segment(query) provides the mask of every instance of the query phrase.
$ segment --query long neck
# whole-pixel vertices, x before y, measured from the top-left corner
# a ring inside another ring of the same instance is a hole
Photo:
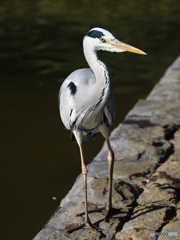
[[[98,97],[99,98],[96,100],[101,102],[101,106],[105,104],[110,94],[111,80],[110,73],[106,65],[101,61],[99,59],[97,55],[97,53],[94,49],[85,44],[84,45],[84,54],[87,62],[95,75],[96,81],[94,85],[94,91],[96,91]]]

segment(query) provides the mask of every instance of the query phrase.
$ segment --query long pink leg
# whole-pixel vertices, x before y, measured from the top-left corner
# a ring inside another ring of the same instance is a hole
[[[85,206],[85,224],[90,222],[88,214],[87,199],[87,175],[88,171],[85,165],[83,152],[82,145],[80,145],[80,150],[81,160],[82,170],[83,178],[84,186],[84,190]]]
[[[114,153],[112,149],[108,138],[107,143],[109,151],[108,157],[106,158],[108,158],[109,166],[109,176],[108,191],[108,199],[106,207],[106,212],[107,210],[105,218],[106,221],[109,214],[110,210],[112,207],[112,190],[113,176],[114,160]]]
[[[81,159],[82,170],[84,186],[84,190],[85,206],[85,213],[84,224],[83,224],[80,226],[73,229],[67,231],[70,233],[77,230],[84,228],[89,228],[89,229],[94,231],[98,233],[100,235],[102,234],[98,231],[98,227],[97,229],[94,225],[93,226],[90,220],[88,215],[87,198],[87,175],[88,171],[85,165],[83,152],[82,145],[83,144],[79,144]]]
[[[107,221],[109,217],[110,212],[112,208],[112,190],[113,176],[114,160],[114,153],[110,144],[109,138],[108,137],[107,142],[109,153],[107,158],[109,163],[109,174],[108,191],[108,195],[107,204],[104,206],[100,206],[91,204],[87,204],[90,206],[96,209],[92,210],[88,211],[88,213],[98,212],[102,212],[105,213],[105,221]],[[86,216],[86,211],[85,213],[81,213],[78,215],[82,215],[85,214]]]

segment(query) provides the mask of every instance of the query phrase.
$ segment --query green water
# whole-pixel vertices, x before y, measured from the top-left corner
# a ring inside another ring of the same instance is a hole
[[[150,1],[92,1],[39,0],[35,2],[19,0],[13,1],[7,0],[0,3],[0,114],[1,193],[1,239],[6,240],[16,239],[20,240],[32,239],[47,221],[56,209],[61,199],[67,194],[81,170],[80,165],[79,151],[77,145],[70,142],[70,133],[66,131],[59,117],[58,103],[57,96],[62,81],[73,71],[79,68],[87,67],[82,50],[79,46],[83,36],[92,28],[98,26],[109,30],[120,40],[147,52],[147,56],[128,53],[121,54],[104,52],[99,52],[99,58],[105,62],[111,71],[113,88],[115,95],[117,107],[116,119],[111,130],[122,122],[128,112],[140,98],[145,98],[152,88],[159,80],[167,68],[180,53],[180,4],[178,0]],[[100,150],[104,140],[99,134],[94,141],[83,145],[87,164]]]

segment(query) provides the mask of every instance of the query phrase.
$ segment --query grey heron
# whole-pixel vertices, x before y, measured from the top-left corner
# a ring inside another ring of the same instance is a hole
[[[92,140],[95,135],[99,132],[103,135],[107,143],[109,153],[107,158],[109,163],[109,174],[108,193],[107,206],[97,206],[97,209],[105,212],[105,220],[109,218],[109,213],[112,207],[112,182],[113,176],[114,154],[109,139],[109,127],[113,122],[115,115],[115,102],[113,93],[111,87],[111,75],[106,65],[98,58],[97,53],[98,50],[103,50],[113,52],[122,52],[127,51],[140,54],[147,54],[142,51],[118,40],[108,31],[97,27],[90,30],[84,37],[82,42],[85,58],[90,67],[90,68],[79,69],[73,72],[66,78],[61,87],[59,92],[60,108],[60,115],[63,123],[68,130],[71,130],[72,136],[72,141],[76,141],[80,149],[80,153],[84,186],[85,208],[85,213],[84,224],[74,230],[82,228],[89,228],[96,231],[96,227],[92,225],[88,215],[87,200],[87,175],[88,171],[85,164],[82,144],[84,140]]]

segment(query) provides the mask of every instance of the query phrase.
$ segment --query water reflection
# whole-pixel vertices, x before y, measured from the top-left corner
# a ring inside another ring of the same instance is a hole
[[[64,129],[59,117],[57,96],[61,82],[66,78],[69,73],[79,68],[87,67],[82,50],[79,44],[85,33],[94,26],[104,27],[109,30],[119,39],[143,50],[149,54],[145,56],[139,56],[131,53],[115,54],[100,51],[99,56],[108,66],[112,75],[114,92],[116,97],[117,109],[116,119],[113,128],[118,125],[139,98],[145,98],[151,89],[163,74],[165,70],[179,54],[180,27],[179,14],[179,1],[175,0],[159,1],[128,1],[124,2],[103,0],[99,2],[86,1],[44,0],[34,2],[19,0],[13,1],[1,1],[0,10],[0,58],[1,68],[0,95],[1,99],[0,103],[1,115],[0,119],[1,127],[1,155],[2,171],[1,175],[3,184],[1,202],[3,219],[1,224],[4,228],[2,239],[32,239],[49,218],[72,185],[77,176],[81,172],[78,146],[70,143],[70,133]],[[100,135],[91,143],[85,143],[85,154],[87,164],[97,154],[103,144],[103,139]],[[13,223],[9,232],[9,221]],[[56,197],[56,201],[51,198]]]

